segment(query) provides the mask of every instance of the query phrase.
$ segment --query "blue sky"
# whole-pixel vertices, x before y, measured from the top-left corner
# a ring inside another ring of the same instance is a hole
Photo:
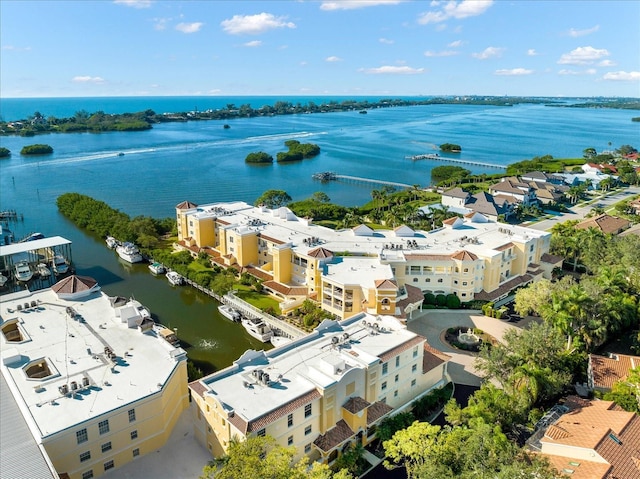
[[[228,96],[251,95],[449,95],[640,96],[640,2],[635,0],[613,1],[508,1],[504,0],[422,1],[372,0],[294,1],[257,1],[83,0],[65,1],[1,0],[0,5],[0,96],[15,97],[211,95]]]

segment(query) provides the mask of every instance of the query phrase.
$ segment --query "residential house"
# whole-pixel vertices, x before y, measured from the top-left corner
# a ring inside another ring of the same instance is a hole
[[[489,193],[494,196],[498,195],[510,197],[516,200],[520,203],[526,206],[538,203],[537,202],[535,191],[529,184],[522,181],[515,177],[508,177],[500,179],[501,181],[489,187]]]
[[[296,459],[306,455],[312,460],[332,464],[350,443],[366,445],[375,439],[376,426],[385,418],[408,408],[415,399],[449,382],[447,371],[448,356],[430,347],[424,338],[410,331],[398,320],[389,316],[361,314],[344,321],[325,320],[312,333],[289,344],[269,351],[246,351],[233,365],[190,384],[196,415],[195,419],[195,437],[216,457],[224,456],[232,440],[242,440],[248,437],[270,435],[279,445],[296,448]]]
[[[562,185],[564,182],[564,178],[556,174],[551,174],[540,171],[533,171],[521,175],[520,178],[523,182],[534,182],[542,184],[547,183],[557,185]]]
[[[630,370],[640,367],[640,357],[621,354],[612,354],[605,356],[590,354],[588,365],[588,385],[590,389],[605,392],[610,391],[614,383],[624,380],[628,375]]]
[[[597,216],[583,220],[574,227],[577,229],[585,229],[594,228],[606,234],[612,234],[616,235],[629,228],[630,224],[628,220],[603,213]]]

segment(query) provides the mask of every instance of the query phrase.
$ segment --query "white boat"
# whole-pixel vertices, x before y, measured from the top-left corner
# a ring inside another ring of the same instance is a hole
[[[292,342],[293,341],[289,338],[282,336],[277,336],[273,335],[270,340],[273,346],[277,348],[278,347],[283,346]]]
[[[0,288],[5,286],[8,280],[8,278],[2,274],[0,274]]]
[[[44,263],[38,263],[36,267],[37,272],[39,276],[44,278],[47,277],[51,276],[51,271],[48,266]]]
[[[26,282],[32,279],[33,273],[27,261],[19,261],[15,266],[15,276],[17,281]]]
[[[120,258],[130,263],[137,263],[142,261],[143,257],[138,249],[134,243],[126,242],[121,244],[116,247],[116,251]]]
[[[166,269],[162,263],[156,262],[154,262],[148,266],[149,270],[154,274],[164,274],[166,271]]]
[[[168,280],[172,285],[179,286],[183,284],[184,280],[184,279],[181,275],[174,271],[170,271],[166,273],[166,275]]]
[[[242,324],[250,335],[255,338],[263,342],[269,342],[273,335],[273,332],[269,326],[260,319],[242,319]]]
[[[55,274],[65,274],[68,270],[68,264],[66,260],[63,256],[59,255],[55,255],[52,262],[52,268]]]
[[[166,341],[170,344],[175,347],[179,347],[180,345],[179,339],[174,331],[160,324],[156,324],[152,327],[158,336]]]
[[[113,237],[111,236],[107,236],[105,240],[106,243],[109,248],[112,249],[116,248],[117,247],[119,242]]]
[[[234,322],[239,322],[242,320],[242,316],[240,312],[233,308],[227,305],[219,305],[218,310],[223,316],[230,320]]]
[[[126,303],[135,307],[138,312],[138,313],[143,319],[146,318],[151,318],[151,315],[150,310],[143,305],[138,301],[132,298]]]

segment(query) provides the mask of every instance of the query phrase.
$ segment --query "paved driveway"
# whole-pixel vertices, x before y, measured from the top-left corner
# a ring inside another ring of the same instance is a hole
[[[533,320],[527,317],[515,325],[511,323],[484,316],[478,311],[442,310],[424,310],[420,312],[413,312],[413,319],[407,323],[408,329],[425,337],[430,345],[452,357],[448,367],[449,373],[454,383],[475,386],[480,386],[482,379],[474,364],[477,355],[451,348],[442,338],[443,333],[449,328],[458,326],[478,328],[500,341],[507,329],[523,328]]]

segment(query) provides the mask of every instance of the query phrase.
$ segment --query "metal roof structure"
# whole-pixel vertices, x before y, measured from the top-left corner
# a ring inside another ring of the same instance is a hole
[[[70,245],[72,242],[60,236],[56,236],[52,237],[36,240],[9,244],[11,245],[0,246],[0,256],[3,257],[43,249],[52,248],[57,246]]]

